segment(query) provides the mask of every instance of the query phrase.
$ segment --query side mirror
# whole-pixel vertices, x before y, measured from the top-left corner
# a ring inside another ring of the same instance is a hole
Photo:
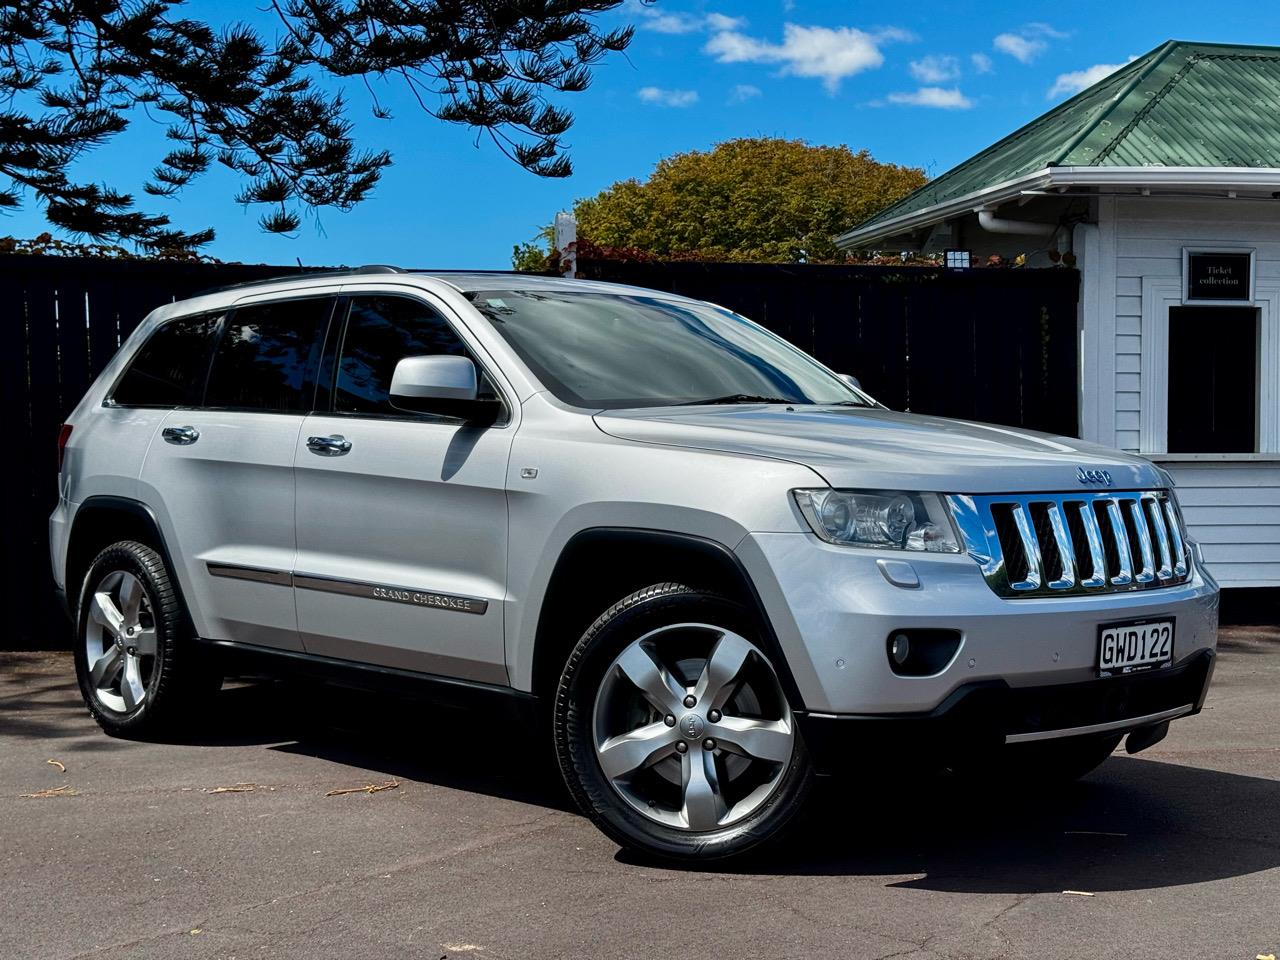
[[[861,390],[861,384],[857,377],[849,374],[838,374],[839,378],[856,389]]]
[[[488,397],[480,397],[477,370],[473,361],[466,357],[447,355],[405,357],[396,364],[389,393],[391,406],[411,412],[435,414],[455,418],[470,424],[488,425],[496,422],[503,410],[501,401]]]
[[[397,364],[393,374],[389,397],[394,405],[413,410],[422,408],[424,401],[442,400],[451,401],[475,401],[478,394],[477,372],[473,361],[466,357],[447,355],[435,355],[403,358]]]

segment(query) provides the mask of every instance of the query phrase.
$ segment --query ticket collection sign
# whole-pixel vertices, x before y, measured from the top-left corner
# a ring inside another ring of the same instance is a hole
[[[1251,273],[1253,256],[1251,252],[1223,252],[1189,251],[1186,260],[1186,301],[1240,302],[1245,303],[1253,301],[1253,293]]]

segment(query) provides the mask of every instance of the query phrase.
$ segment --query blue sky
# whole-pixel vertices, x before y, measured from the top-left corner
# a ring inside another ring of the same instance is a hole
[[[529,238],[558,211],[624,177],[644,178],[661,157],[739,136],[777,136],[869,149],[877,159],[923,167],[934,176],[1048,109],[1086,82],[1171,38],[1233,43],[1280,44],[1280,10],[1265,4],[1210,4],[1171,0],[1160,2],[1041,4],[950,1],[899,5],[785,0],[736,3],[660,0],[650,7],[626,6],[602,18],[609,25],[636,22],[636,38],[625,56],[613,56],[597,69],[591,90],[561,100],[578,118],[567,136],[576,173],[566,180],[541,180],[521,170],[475,134],[422,115],[403,90],[391,84],[381,95],[396,115],[390,122],[374,119],[358,82],[347,88],[360,145],[390,149],[396,161],[370,199],[350,213],[324,212],[290,238],[261,233],[256,212],[234,204],[235,179],[215,170],[174,201],[144,197],[145,208],[166,211],[183,230],[214,226],[219,237],[206,251],[225,260],[320,265],[384,262],[433,267],[506,268],[513,243]],[[125,135],[96,150],[83,164],[90,176],[139,193],[143,177],[165,149],[161,127],[141,117]],[[274,32],[276,21],[248,4],[194,0],[185,9],[218,23],[243,18]],[[0,233],[31,237],[48,227],[32,204],[0,222]]]

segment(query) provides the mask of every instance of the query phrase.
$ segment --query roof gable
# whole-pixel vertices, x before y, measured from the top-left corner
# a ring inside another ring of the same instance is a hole
[[[1280,167],[1280,48],[1169,42],[1139,58],[942,175],[860,225],[860,230],[1054,166]]]

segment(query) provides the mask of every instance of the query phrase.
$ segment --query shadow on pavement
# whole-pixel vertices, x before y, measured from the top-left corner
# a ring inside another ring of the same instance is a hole
[[[782,843],[741,863],[707,865],[703,872],[729,874],[891,877],[894,886],[969,893],[1101,892],[1185,885],[1250,874],[1280,866],[1280,781],[1117,755],[1083,781],[1059,787],[1008,789],[968,785],[945,777],[905,774],[892,780],[869,771],[864,779],[843,778],[820,781],[800,822]],[[275,682],[247,682],[223,690],[203,727],[173,741],[200,747],[256,745],[339,763],[390,777],[423,782],[563,810],[572,809],[542,730],[501,717],[331,687]],[[0,726],[6,735],[27,738],[73,738],[70,749],[109,749],[126,745],[90,730],[74,680],[32,675],[19,694],[0,700]],[[657,866],[623,850],[617,858],[639,868]]]
[[[965,893],[1019,894],[1073,890],[1096,892],[1179,886],[1250,874],[1280,866],[1280,782],[1117,754],[1081,782],[1042,789],[999,789],[963,785],[945,776],[905,778],[892,789],[869,789],[867,782],[836,778],[821,783],[800,823],[780,845],[740,865],[707,868],[713,872],[826,876],[862,875],[917,876],[891,881],[890,886]],[[642,864],[623,851],[618,858]]]

